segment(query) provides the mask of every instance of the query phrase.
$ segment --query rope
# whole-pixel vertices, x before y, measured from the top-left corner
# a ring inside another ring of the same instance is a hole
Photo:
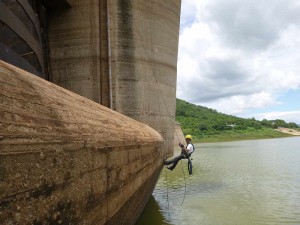
[[[181,161],[181,165],[184,178],[185,184],[185,190],[183,198],[181,205],[182,206],[184,202],[186,194],[186,188],[187,190],[186,186],[187,187],[186,183],[186,179],[183,167],[182,159]]]
[[[155,71],[153,71],[153,76],[160,92],[162,98],[168,115],[171,120],[173,121],[171,115],[171,114],[167,105],[159,83]],[[186,194],[186,180],[184,171],[182,163],[182,159],[181,162],[181,164],[184,178],[185,184],[185,190],[183,199],[181,205],[182,207]],[[167,187],[167,195],[168,209],[169,219],[171,222],[170,210],[169,203],[168,188],[168,184]],[[175,130],[174,128],[175,132],[178,142],[180,143],[180,139],[176,131],[176,127]],[[167,178],[167,170],[165,167],[166,175],[166,182],[168,182]],[[166,153],[164,149],[164,153],[166,157]],[[175,122],[175,117],[174,120]]]
[[[171,114],[167,105],[164,96],[160,87],[160,83],[159,83],[156,75],[156,71],[154,69],[153,74],[152,78],[153,76],[160,92],[160,94],[163,100],[167,113],[170,119],[173,121]],[[179,136],[178,135],[176,131],[176,130],[175,128],[175,133],[179,142],[180,142]],[[174,120],[175,122],[175,117]]]
[[[169,198],[168,194],[169,196],[168,191],[168,185],[166,185],[167,187],[167,199],[168,207],[169,221],[171,221],[170,207],[169,204]],[[166,182],[167,183],[168,183],[167,170],[165,167]]]

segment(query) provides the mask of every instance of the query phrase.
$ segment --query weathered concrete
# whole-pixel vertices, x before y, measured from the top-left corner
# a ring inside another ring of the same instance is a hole
[[[113,79],[113,108],[122,113],[147,124],[159,131],[165,139],[164,146],[167,155],[172,155],[173,151],[173,135],[175,119],[176,95],[176,71],[179,28],[180,0],[164,1],[158,1],[132,0],[130,1],[110,1],[109,8],[108,6],[110,18],[111,68]]]
[[[0,61],[0,224],[73,224],[133,224],[147,200],[159,175],[162,163],[161,143],[163,139],[157,132],[148,126],[116,112],[28,73],[15,67]]]
[[[102,43],[101,37],[105,38],[105,34],[100,36],[101,29],[100,28],[100,12],[105,12],[105,7],[101,5],[101,10],[100,8],[100,4],[105,1],[93,0],[77,0],[72,2],[72,7],[68,9],[52,11],[49,15],[49,29],[48,27],[49,36],[50,58],[51,66],[52,82],[101,104],[105,105],[101,100],[102,91],[101,86],[101,65],[107,63],[107,56],[102,59],[101,45],[104,41]],[[107,54],[107,47],[103,46],[103,55]],[[107,33],[105,26],[103,34]]]
[[[176,71],[179,28],[180,8],[181,0],[164,1],[160,0],[151,1],[139,0],[78,0],[71,2],[72,8],[65,10],[51,12],[49,20],[49,33],[51,69],[53,78],[53,82],[103,105],[107,106],[130,117],[149,125],[161,133],[165,140],[163,148],[166,155],[172,155],[176,97]]]
[[[2,62],[0,89],[0,172],[0,223],[33,224],[110,224],[133,224],[146,203],[154,187],[162,166],[162,159],[173,154],[173,148],[176,96],[176,71],[179,28],[180,0],[163,1],[159,0],[78,0],[48,1],[43,1],[51,6],[47,19],[48,24],[50,81],[83,96],[83,98],[56,86],[40,80]],[[135,119],[131,120],[96,104],[96,102]],[[55,8],[58,2],[72,6],[65,8]],[[164,140],[155,131],[135,120],[148,125],[160,133]]]

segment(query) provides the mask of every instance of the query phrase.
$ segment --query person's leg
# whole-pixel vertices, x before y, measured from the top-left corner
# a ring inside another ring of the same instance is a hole
[[[164,160],[164,165],[168,165],[173,164],[176,160],[177,162],[177,158],[181,156],[180,155],[178,156],[177,156],[169,160]]]
[[[172,158],[174,159],[166,160],[163,161],[164,165],[169,165],[173,163],[173,160],[176,158]]]
[[[189,156],[188,161],[188,168],[189,174],[192,174],[192,162]]]
[[[185,156],[184,155],[180,155],[176,157],[172,160],[173,164],[172,166],[168,167],[168,169],[173,170],[177,165],[177,164],[180,160],[185,158]]]

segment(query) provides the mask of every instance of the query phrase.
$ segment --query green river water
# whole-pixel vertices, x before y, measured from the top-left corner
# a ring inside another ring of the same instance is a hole
[[[166,169],[163,170],[152,196],[148,204],[136,224],[137,225],[251,225],[278,225],[287,224],[300,225],[300,137],[285,138],[203,144],[195,144],[196,150],[193,156],[193,175],[188,175],[186,160],[182,160],[172,172]],[[178,153],[178,148],[174,153]]]

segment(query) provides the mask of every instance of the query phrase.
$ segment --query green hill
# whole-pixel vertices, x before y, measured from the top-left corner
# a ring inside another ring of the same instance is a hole
[[[181,125],[184,134],[190,134],[194,136],[194,142],[204,142],[227,141],[249,139],[270,138],[285,137],[289,135],[273,130],[279,127],[294,128],[298,128],[298,125],[294,123],[287,123],[283,120],[265,120],[259,121],[253,118],[249,119],[246,119],[217,112],[216,110],[201,106],[198,106],[176,98],[176,119]]]

